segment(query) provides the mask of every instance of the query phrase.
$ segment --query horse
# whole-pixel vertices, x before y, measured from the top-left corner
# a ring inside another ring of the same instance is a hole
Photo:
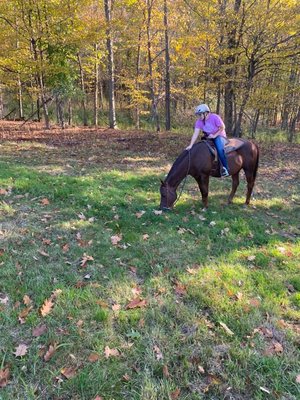
[[[221,177],[220,168],[215,168],[216,164],[214,155],[211,147],[206,140],[202,140],[194,145],[190,150],[184,150],[175,161],[170,170],[165,180],[161,181],[160,192],[161,196],[160,209],[166,211],[172,209],[177,199],[177,195],[176,190],[183,179],[190,175],[197,181],[202,197],[202,201],[204,208],[208,208],[208,196],[209,180],[210,176]],[[226,153],[229,167],[229,172],[232,178],[232,187],[231,192],[228,198],[228,204],[231,204],[239,183],[239,173],[242,168],[244,170],[247,182],[247,191],[245,204],[249,205],[252,192],[257,174],[259,159],[259,149],[256,143],[243,139],[230,139],[229,142],[240,142],[239,146],[231,147],[232,151]]]

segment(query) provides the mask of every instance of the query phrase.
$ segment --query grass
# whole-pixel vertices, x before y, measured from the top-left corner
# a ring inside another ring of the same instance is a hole
[[[0,390],[0,399],[77,399],[92,400],[100,395],[104,400],[237,399],[298,399],[300,394],[300,387],[296,380],[300,373],[299,342],[300,291],[299,268],[300,255],[299,236],[299,170],[281,150],[274,162],[274,148],[271,152],[263,146],[261,167],[251,208],[243,208],[245,184],[242,180],[234,204],[229,207],[224,205],[230,186],[230,180],[212,180],[208,211],[203,212],[195,184],[190,177],[173,213],[156,215],[159,198],[159,179],[164,176],[186,138],[171,141],[161,136],[149,143],[146,134],[120,134],[73,146],[62,142],[59,147],[47,142],[5,142],[1,143],[0,184],[2,191],[0,207],[0,371],[8,368],[11,375]],[[45,300],[52,298],[53,306],[44,317],[40,313]],[[27,354],[17,357],[14,353],[19,344],[27,345]],[[45,325],[43,334],[34,336],[33,329]],[[112,242],[113,235],[121,239],[116,246]],[[54,349],[52,357],[46,358],[51,345]],[[138,298],[134,306],[130,309],[130,302]]]

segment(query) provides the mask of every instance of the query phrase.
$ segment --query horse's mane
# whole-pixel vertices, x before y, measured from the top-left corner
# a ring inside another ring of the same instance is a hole
[[[184,150],[177,158],[173,164],[168,174],[166,179],[168,179],[178,168],[178,167],[181,163],[187,156],[188,155],[188,151],[186,150]]]
[[[183,159],[187,156],[188,152],[187,150],[184,150],[177,158],[173,164],[171,168],[170,172],[175,168],[177,168],[179,164],[183,161]]]

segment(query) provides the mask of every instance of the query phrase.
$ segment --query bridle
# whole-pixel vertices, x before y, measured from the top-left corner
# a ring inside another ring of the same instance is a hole
[[[174,207],[176,203],[177,203],[181,196],[187,179],[190,169],[191,158],[190,154],[190,150],[186,150],[188,151],[188,167],[184,180],[183,184],[181,188],[179,196],[176,199],[172,206]],[[166,195],[167,205],[169,204],[168,200],[169,188],[167,183],[166,188]],[[170,207],[163,207],[163,210],[168,211],[172,210],[171,209]]]

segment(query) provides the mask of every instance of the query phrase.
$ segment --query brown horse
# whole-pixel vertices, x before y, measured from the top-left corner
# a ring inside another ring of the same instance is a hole
[[[215,165],[214,156],[209,147],[205,141],[200,141],[192,147],[190,151],[185,150],[176,160],[170,170],[166,178],[162,183],[160,189],[161,196],[160,209],[165,210],[170,210],[176,201],[177,197],[176,190],[180,183],[187,175],[191,175],[197,182],[201,192],[203,204],[205,208],[208,206],[208,198],[209,176],[220,177],[220,168],[214,169]],[[256,144],[247,140],[243,140],[243,145],[239,148],[227,154],[230,175],[232,176],[232,189],[227,202],[231,203],[239,184],[239,173],[242,168],[244,170],[247,182],[247,187],[246,204],[249,204],[251,195],[256,177],[258,167],[259,155],[259,150]]]

